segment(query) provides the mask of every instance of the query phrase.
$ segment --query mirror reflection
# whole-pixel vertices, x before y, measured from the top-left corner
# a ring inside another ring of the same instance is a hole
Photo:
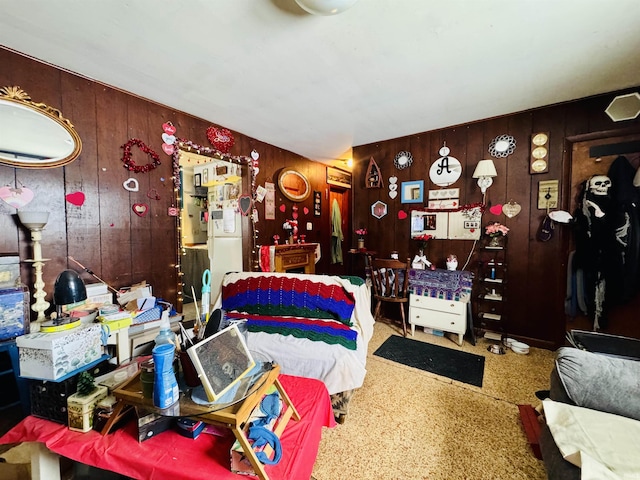
[[[311,192],[310,185],[306,177],[299,172],[293,169],[284,169],[279,175],[278,180],[278,184],[281,191],[286,198],[295,202],[300,202],[306,200],[309,196]]]
[[[66,165],[75,159],[79,155],[81,148],[81,142],[79,136],[70,121],[62,116],[61,112],[44,104],[32,102],[29,95],[18,86],[0,88],[0,130],[2,134],[0,138],[0,163],[21,168],[48,168]]]

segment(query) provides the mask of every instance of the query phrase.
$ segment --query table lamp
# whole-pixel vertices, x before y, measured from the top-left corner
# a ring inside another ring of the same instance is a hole
[[[78,318],[73,318],[67,313],[63,312],[63,306],[73,306],[82,302],[87,299],[87,294],[84,282],[74,270],[65,270],[58,275],[54,285],[53,299],[56,307],[56,318],[42,325],[41,331],[46,332],[52,332],[70,329],[78,326],[82,321]]]
[[[33,243],[33,259],[27,259],[28,262],[32,262],[35,270],[35,281],[34,285],[35,291],[34,295],[35,301],[31,308],[37,315],[36,323],[45,321],[45,312],[50,306],[49,302],[44,300],[46,293],[44,289],[45,284],[42,277],[43,263],[49,259],[42,259],[41,244],[40,244],[42,237],[41,233],[48,221],[49,212],[35,211],[19,211],[18,216],[22,224],[31,231],[31,239]],[[31,331],[37,331],[37,329],[32,324]]]

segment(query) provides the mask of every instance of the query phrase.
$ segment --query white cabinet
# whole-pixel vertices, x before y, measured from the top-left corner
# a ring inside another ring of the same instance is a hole
[[[467,302],[447,300],[425,296],[410,294],[409,305],[409,321],[411,325],[411,334],[414,335],[416,325],[458,334],[458,343],[462,346],[467,324]]]

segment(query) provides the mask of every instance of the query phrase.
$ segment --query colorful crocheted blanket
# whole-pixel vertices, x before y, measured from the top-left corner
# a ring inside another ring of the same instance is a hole
[[[315,276],[311,279],[301,276],[269,274],[254,274],[246,272],[225,275],[222,288],[222,307],[228,319],[247,319],[247,329],[251,332],[262,332],[286,335],[334,344],[338,344],[352,350],[356,349],[357,331],[352,329],[352,316],[355,306],[354,296],[335,280],[329,277]]]

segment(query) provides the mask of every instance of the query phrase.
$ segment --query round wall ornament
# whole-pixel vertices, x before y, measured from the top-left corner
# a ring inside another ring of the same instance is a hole
[[[516,141],[514,137],[509,135],[504,134],[498,136],[492,140],[488,148],[489,153],[494,157],[499,158],[504,158],[510,155],[515,151],[516,145]]]
[[[223,153],[228,153],[231,148],[234,144],[235,140],[231,131],[227,129],[223,128],[218,128],[211,126],[207,128],[206,133],[208,139],[213,146],[218,150]]]
[[[399,169],[403,169],[408,167],[412,165],[413,159],[411,153],[406,151],[400,151],[394,159],[394,165]]]
[[[145,143],[138,139],[132,138],[122,146],[124,152],[122,160],[126,169],[138,173],[146,173],[160,165],[162,165],[158,154],[146,145]],[[131,149],[133,146],[137,146],[152,159],[152,162],[144,165],[137,165],[132,159],[132,153]]]

